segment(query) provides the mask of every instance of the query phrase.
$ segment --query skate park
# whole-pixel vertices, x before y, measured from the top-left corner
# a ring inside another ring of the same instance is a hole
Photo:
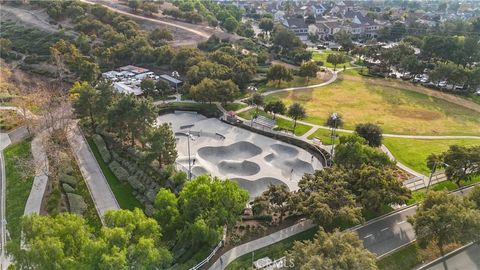
[[[284,184],[292,191],[298,189],[298,182],[305,173],[311,173],[323,167],[321,162],[305,150],[296,146],[270,138],[242,128],[225,123],[215,118],[208,118],[195,112],[175,111],[176,112],[160,115],[157,119],[157,123],[170,123],[176,138],[178,156],[176,162],[176,166],[188,173],[189,167],[189,149],[190,151],[190,168],[192,177],[204,174],[208,174],[224,179],[228,179],[238,182],[241,187],[249,191],[251,199],[259,195],[268,188],[268,184]]]

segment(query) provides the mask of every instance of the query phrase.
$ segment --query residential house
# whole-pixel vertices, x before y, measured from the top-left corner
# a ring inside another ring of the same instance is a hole
[[[305,21],[303,17],[297,18],[299,17],[289,17],[284,20],[283,25],[291,30],[298,36],[307,36],[308,34],[308,27],[305,23]]]

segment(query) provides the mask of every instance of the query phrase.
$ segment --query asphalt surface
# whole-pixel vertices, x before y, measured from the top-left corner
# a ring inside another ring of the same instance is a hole
[[[416,236],[412,225],[407,221],[408,217],[415,214],[417,207],[418,206],[414,205],[386,216],[379,219],[373,220],[361,226],[351,229],[358,233],[360,240],[362,240],[365,248],[374,253],[379,257],[385,256],[399,248],[415,240]],[[474,187],[469,187],[462,190],[453,193],[453,194],[462,196],[469,193],[469,191]]]
[[[414,205],[370,221],[366,223],[349,229],[358,233],[359,239],[363,241],[364,247],[378,256],[376,257],[382,257],[394,252],[400,248],[410,243],[415,240],[415,233],[411,224],[407,222],[408,217],[415,214],[417,207],[418,206]],[[284,229],[280,231],[252,241],[231,249],[222,255],[219,259],[215,261],[209,269],[212,270],[223,269],[231,262],[243,255],[259,249],[266,246],[276,243],[284,239],[304,231],[312,226],[308,220]],[[453,194],[463,196],[469,193],[474,188],[471,186],[452,193]],[[460,269],[473,269],[471,268],[457,268]],[[309,223],[309,227],[304,225]]]
[[[424,270],[455,270],[476,269],[480,269],[480,244],[473,244],[467,248],[455,254],[444,259],[438,261],[432,265],[421,269]]]

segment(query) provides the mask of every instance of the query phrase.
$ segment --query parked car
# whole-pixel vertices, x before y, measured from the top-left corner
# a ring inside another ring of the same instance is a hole
[[[438,84],[439,87],[444,88],[447,86],[447,82],[445,81],[440,81]]]

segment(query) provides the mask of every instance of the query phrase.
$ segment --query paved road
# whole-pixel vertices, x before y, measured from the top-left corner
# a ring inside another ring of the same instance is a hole
[[[480,243],[468,245],[465,249],[458,252],[454,252],[453,254],[449,256],[447,254],[446,258],[435,261],[433,264],[429,264],[428,266],[420,268],[422,270],[453,270],[480,269]]]
[[[413,215],[418,207],[415,205],[370,221],[364,224],[349,229],[358,233],[359,239],[363,241],[365,248],[374,253],[379,257],[383,257],[408,244],[415,240],[415,235],[414,230],[411,224],[407,222],[407,217]],[[271,244],[275,243],[313,227],[313,225],[308,221],[290,227],[283,230],[278,233],[274,233],[259,239],[243,244],[228,251],[219,258],[209,269],[212,270],[223,269],[232,261],[241,256]],[[468,187],[462,190],[451,193],[458,195],[466,195],[474,187]]]
[[[76,122],[74,122],[69,129],[67,136],[69,143],[77,161],[77,163],[88,187],[98,213],[102,219],[104,215],[108,210],[116,210],[120,208],[116,199],[105,177],[87,143]]]

